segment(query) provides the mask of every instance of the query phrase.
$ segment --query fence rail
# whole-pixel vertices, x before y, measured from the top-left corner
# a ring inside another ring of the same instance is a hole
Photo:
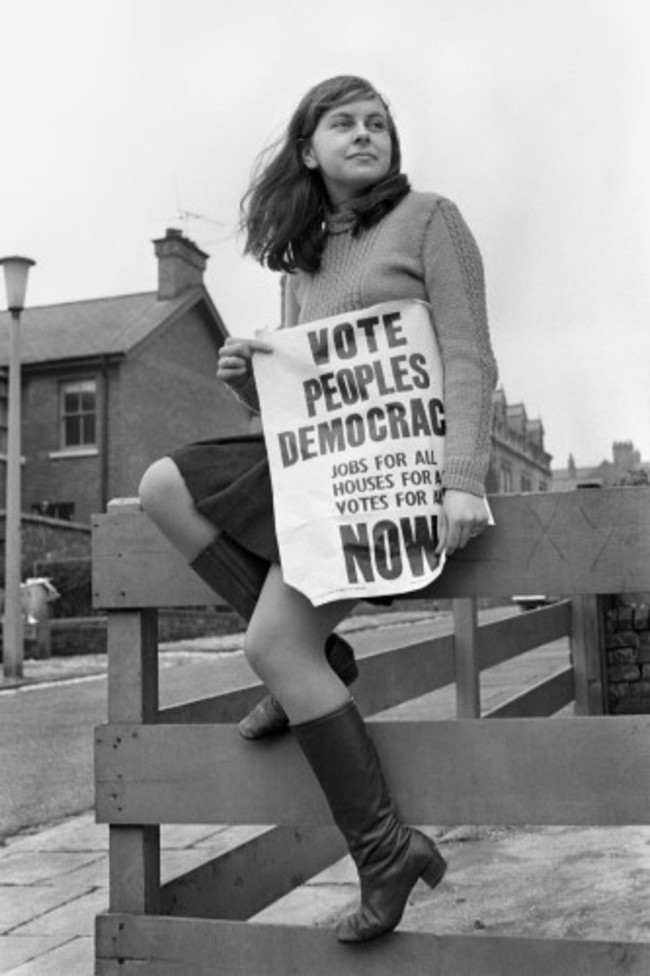
[[[121,502],[95,521],[93,558],[95,603],[109,612],[109,722],[96,733],[97,816],[110,825],[111,910],[97,919],[97,971],[100,976],[177,976],[215,971],[236,976],[264,974],[436,974],[507,976],[645,974],[650,971],[650,943],[637,943],[400,934],[357,951],[338,945],[329,931],[261,925],[246,920],[339,857],[345,850],[307,765],[291,737],[249,745],[231,725],[261,694],[258,685],[162,710],[158,707],[157,607],[215,604],[220,599],[196,580],[133,503]],[[452,561],[427,595],[453,598],[454,632],[363,657],[355,696],[368,716],[455,682],[457,721],[371,721],[372,733],[404,818],[416,823],[609,825],[650,823],[648,750],[650,746],[650,717],[603,716],[600,594],[650,589],[650,521],[647,490],[630,488],[556,495],[498,496],[490,500],[497,524]],[[160,823],[275,824],[249,842],[161,887],[160,880]],[[568,635],[572,664],[482,716],[480,671]],[[542,592],[570,599],[479,627],[475,596]],[[577,717],[546,719],[574,699]]]

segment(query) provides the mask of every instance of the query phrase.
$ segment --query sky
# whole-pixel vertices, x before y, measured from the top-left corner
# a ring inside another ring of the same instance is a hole
[[[257,153],[281,134],[304,91],[324,78],[341,73],[366,76],[387,97],[399,127],[405,171],[416,189],[439,192],[457,203],[478,241],[484,258],[492,337],[507,401],[524,404],[529,418],[541,418],[554,467],[565,467],[570,452],[581,467],[610,458],[613,440],[631,440],[650,462],[650,69],[647,0],[338,0],[320,4],[302,0],[89,0],[0,0],[3,43],[0,68],[0,257],[19,253],[37,261],[30,274],[26,304],[34,306],[155,290],[157,270],[151,241],[177,226],[210,255],[205,282],[231,334],[244,335],[279,323],[278,277],[243,255],[243,240],[237,230],[239,202],[247,187]]]

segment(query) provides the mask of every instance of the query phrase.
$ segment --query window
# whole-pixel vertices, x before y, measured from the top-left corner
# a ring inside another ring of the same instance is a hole
[[[62,427],[61,440],[62,448],[70,450],[96,446],[96,380],[85,380],[62,384],[61,390],[61,423]]]
[[[500,492],[505,493],[512,492],[513,488],[512,470],[507,464],[502,464],[500,468],[499,477],[499,484]]]
[[[521,492],[532,492],[532,482],[529,476],[523,473],[520,480]]]
[[[56,502],[45,501],[32,504],[32,512],[36,514],[56,519],[67,521],[73,520],[74,516],[75,506],[74,502]]]

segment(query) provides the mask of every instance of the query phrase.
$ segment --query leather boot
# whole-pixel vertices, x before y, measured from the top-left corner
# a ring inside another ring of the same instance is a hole
[[[250,620],[269,569],[268,562],[245,549],[223,532],[215,541],[200,553],[190,566],[209,586],[226,599],[230,606],[246,621]],[[287,730],[289,721],[282,707],[272,695],[266,695],[239,724],[238,729],[245,738],[253,739]],[[326,639],[325,652],[332,668],[346,685],[352,684],[358,676],[358,669],[351,645],[334,632]]]
[[[335,822],[345,837],[360,878],[361,902],[358,910],[341,921],[335,931],[340,942],[359,942],[374,939],[394,929],[399,923],[412,888],[420,878],[433,888],[443,879],[447,865],[433,841],[419,830],[406,826],[399,820],[385,781],[378,756],[364,722],[352,700],[334,712],[317,720],[292,726],[293,731],[325,794]]]

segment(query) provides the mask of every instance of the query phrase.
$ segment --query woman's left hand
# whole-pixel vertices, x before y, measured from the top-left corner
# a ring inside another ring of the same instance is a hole
[[[488,523],[488,510],[483,498],[473,494],[449,488],[444,494],[439,521],[439,541],[436,552],[439,556],[445,549],[448,555],[464,547],[471,538],[480,534]]]

